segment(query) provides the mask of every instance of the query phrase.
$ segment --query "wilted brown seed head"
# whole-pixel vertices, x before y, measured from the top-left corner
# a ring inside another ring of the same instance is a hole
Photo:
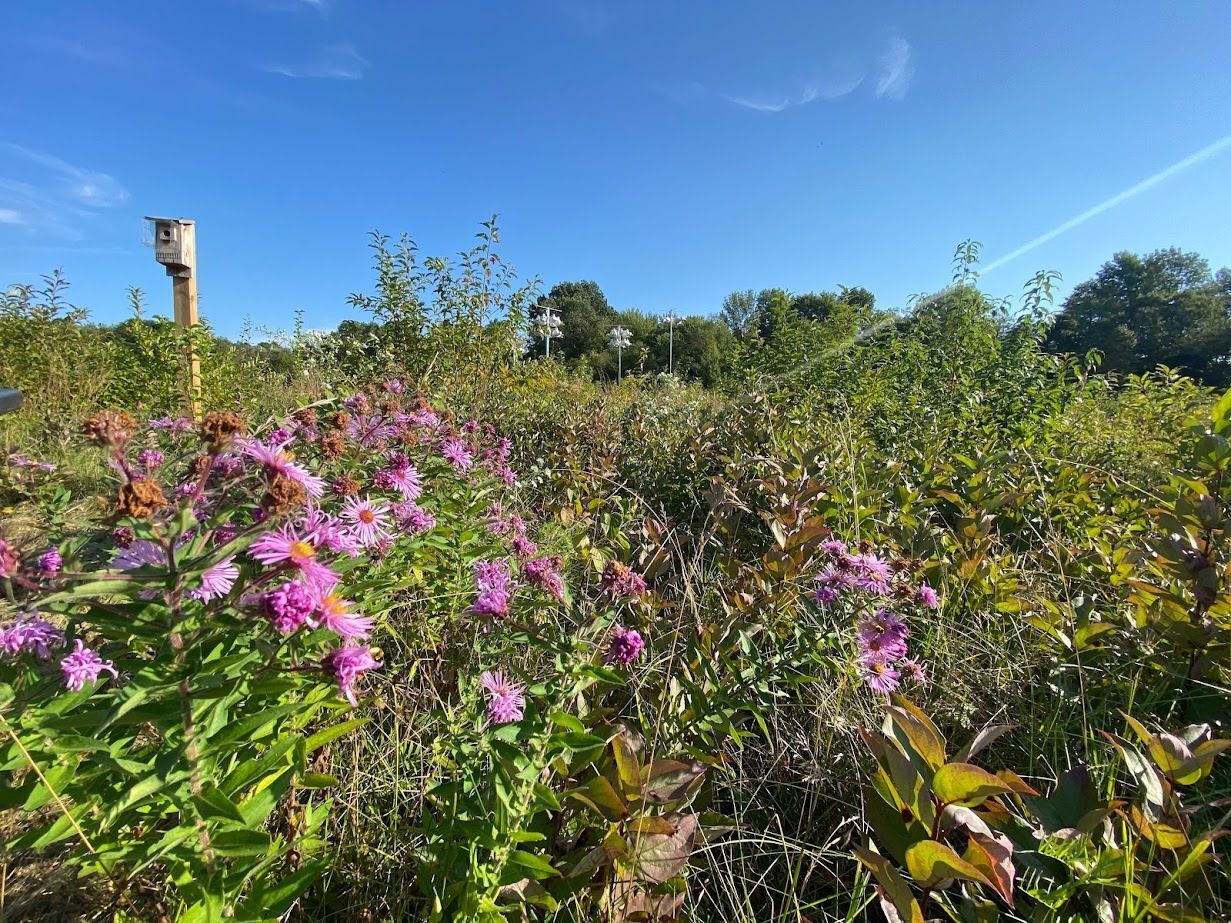
[[[146,518],[167,505],[167,501],[158,483],[151,480],[141,480],[125,483],[119,487],[115,514],[122,517]]]
[[[339,410],[330,416],[330,424],[337,429],[344,429],[349,423],[351,418],[347,412]]]
[[[298,421],[307,426],[315,426],[318,420],[317,412],[312,408],[306,407],[300,409],[295,412],[294,416]]]
[[[82,430],[87,439],[99,446],[120,447],[130,440],[137,426],[136,420],[127,413],[107,410],[100,410],[84,422]]]
[[[321,439],[321,451],[325,458],[330,459],[336,459],[345,453],[345,439],[342,433],[337,430],[330,430],[323,435]]]
[[[198,478],[202,477],[211,466],[211,456],[204,454],[198,454],[191,459],[190,467],[190,471],[193,476]]]
[[[392,415],[400,409],[398,403],[392,400],[387,399],[379,401],[378,408],[384,415]]]
[[[342,477],[331,483],[331,489],[333,493],[343,496],[351,496],[357,494],[360,489],[361,485],[356,479],[349,477]]]
[[[281,475],[277,475],[270,484],[262,501],[263,508],[271,515],[279,515],[296,509],[302,505],[306,499],[306,492],[304,487],[296,481]]]
[[[231,411],[217,411],[208,413],[200,427],[203,439],[216,449],[226,446],[237,436],[243,436],[246,432],[246,423],[239,415]]]

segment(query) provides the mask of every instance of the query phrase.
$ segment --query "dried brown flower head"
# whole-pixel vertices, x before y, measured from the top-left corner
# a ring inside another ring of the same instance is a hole
[[[324,434],[321,440],[321,451],[325,458],[330,459],[336,459],[345,453],[345,437],[339,430],[330,430]]]
[[[207,414],[201,426],[202,438],[215,449],[219,449],[229,444],[235,437],[244,435],[247,430],[245,421],[237,414],[231,411],[217,411]]]
[[[128,516],[145,519],[167,505],[167,501],[158,483],[151,480],[138,480],[123,484],[119,489],[116,507],[116,514],[121,517]]]
[[[305,502],[307,495],[304,487],[297,482],[282,475],[277,475],[270,484],[262,501],[263,508],[272,515],[279,515],[297,509]]]
[[[82,429],[83,433],[90,441],[99,446],[120,447],[130,440],[137,426],[136,420],[127,413],[107,410],[100,410],[84,422]]]

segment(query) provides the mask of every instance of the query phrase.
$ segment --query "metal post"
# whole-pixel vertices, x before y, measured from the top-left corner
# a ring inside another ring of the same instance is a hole
[[[669,326],[669,374],[673,374],[673,340],[674,326],[680,319],[673,311],[669,311],[664,315],[663,319]]]
[[[631,331],[621,326],[617,326],[611,329],[609,336],[609,346],[617,348],[618,360],[618,382],[622,381],[622,349],[630,344]]]

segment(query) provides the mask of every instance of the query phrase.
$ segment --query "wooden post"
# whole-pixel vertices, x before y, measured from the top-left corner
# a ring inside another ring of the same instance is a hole
[[[181,267],[167,267],[167,273],[172,276],[174,318],[176,323],[186,328],[191,328],[199,325],[195,231],[195,221],[180,218]],[[200,363],[194,346],[190,340],[188,346],[189,392],[189,402],[193,418],[199,422],[201,418],[201,388]]]

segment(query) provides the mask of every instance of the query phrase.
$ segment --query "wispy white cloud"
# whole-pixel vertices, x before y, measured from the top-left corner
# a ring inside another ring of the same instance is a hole
[[[59,36],[49,36],[35,35],[25,38],[28,44],[45,52],[74,58],[87,63],[109,67],[124,67],[130,64],[132,60],[130,53],[117,45],[94,41],[89,45]]]
[[[293,78],[361,80],[370,63],[361,56],[352,43],[340,43],[322,48],[314,55],[297,64],[289,65],[271,65],[266,68],[269,72]]]
[[[891,37],[889,44],[878,60],[875,88],[876,96],[896,100],[904,99],[915,72],[914,52],[912,46],[901,36],[896,35]]]
[[[42,166],[52,172],[63,193],[75,202],[92,207],[108,207],[126,202],[129,197],[128,191],[109,174],[76,166],[56,156],[30,149],[14,143],[5,143],[4,147]]]
[[[985,275],[1034,250],[1050,241],[1190,168],[1219,154],[1231,147],[1231,133],[1126,189],[1110,197],[1008,253],[998,258],[980,270],[981,275]]]
[[[11,208],[0,208],[0,224],[19,225],[25,224],[26,222],[22,214],[18,210]]]
[[[803,85],[793,92],[777,97],[751,97],[722,94],[723,99],[738,106],[763,112],[776,113],[791,108],[807,105],[816,101],[829,101],[841,98],[854,91],[864,80],[863,74],[833,79],[820,79]]]

